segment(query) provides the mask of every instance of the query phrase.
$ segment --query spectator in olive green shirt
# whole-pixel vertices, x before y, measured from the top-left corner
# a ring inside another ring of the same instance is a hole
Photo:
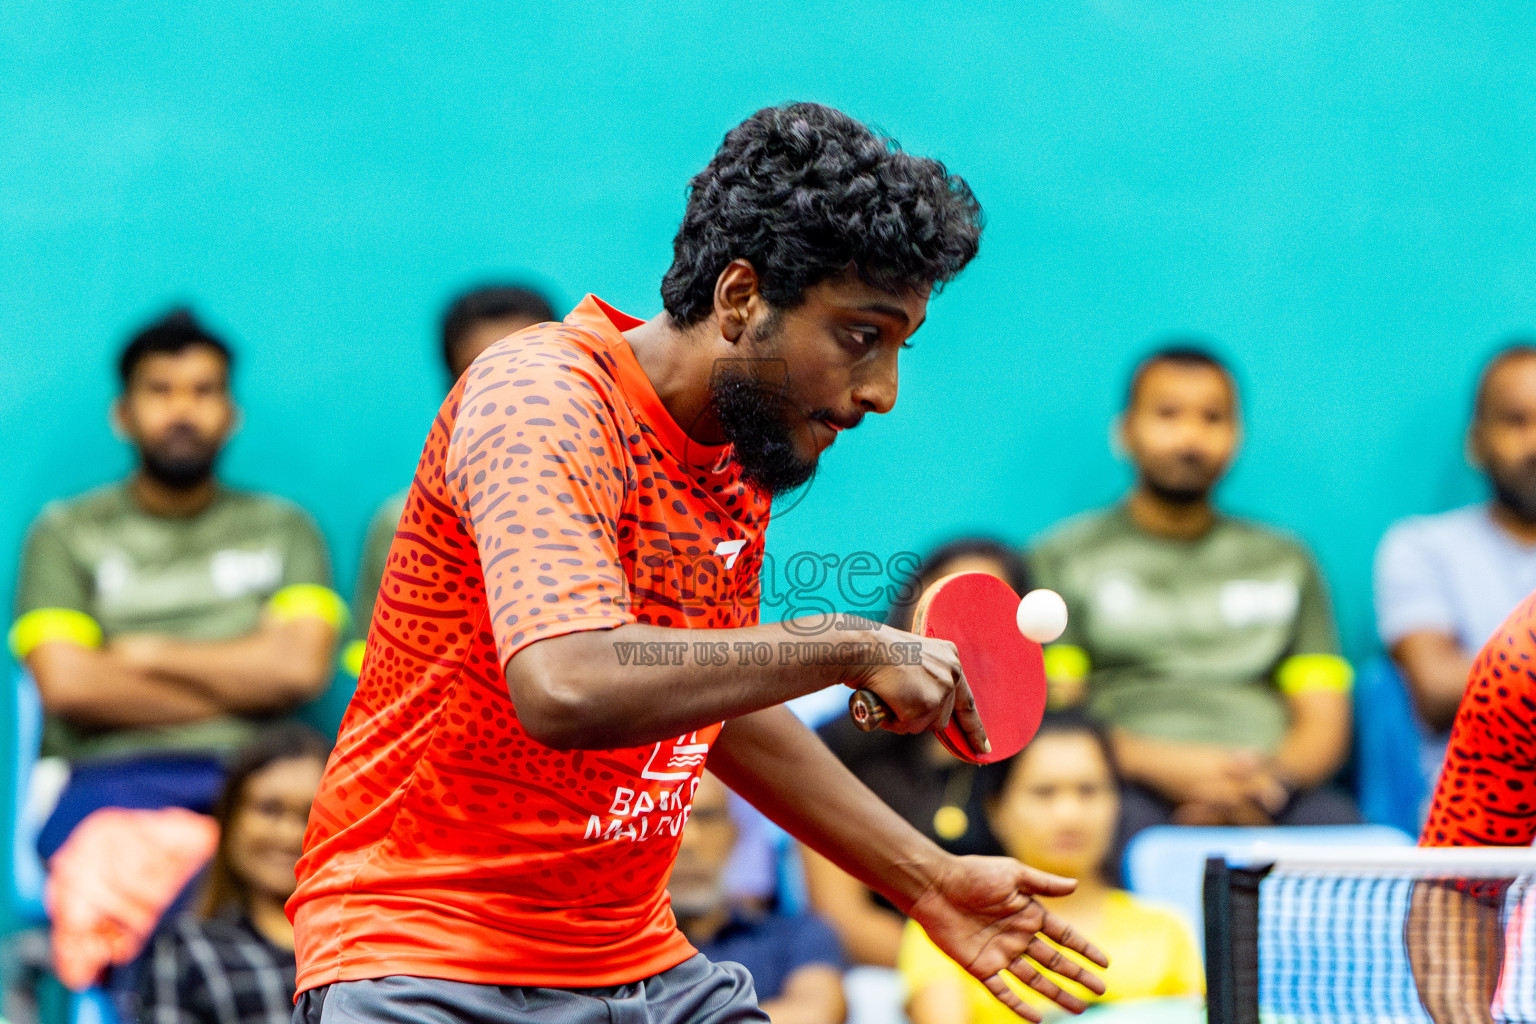
[[[1342,658],[1324,585],[1311,555],[1299,542],[1264,526],[1224,515],[1213,508],[1210,496],[1239,447],[1236,383],[1223,365],[1199,349],[1180,347],[1158,352],[1140,364],[1133,378],[1119,435],[1137,470],[1137,483],[1124,503],[1070,521],[1039,542],[1031,558],[1038,583],[1062,593],[1071,611],[1068,632],[1047,650],[1047,666],[1057,703],[1084,701],[1090,714],[1112,728],[1115,752],[1129,784],[1122,814],[1124,839],[1146,825],[1163,822],[1212,825],[1335,824],[1359,820],[1349,798],[1325,786],[1348,754],[1352,670]]]
[[[248,739],[260,724],[319,694],[332,676],[336,643],[346,616],[345,604],[330,588],[327,555],[319,533],[305,512],[282,499],[223,487],[214,476],[214,465],[238,419],[229,388],[230,352],[187,312],[176,312],[150,325],[133,338],[119,360],[122,391],[113,409],[114,426],[137,449],[138,467],[128,479],[46,507],[29,530],[21,566],[11,647],[36,680],[46,715],[43,753],[69,759],[72,776],[38,844],[50,854],[80,819],[99,807],[211,806],[222,778],[221,758]]]
[[[477,288],[455,298],[446,310],[441,329],[441,353],[451,387],[481,352],[502,338],[530,326],[558,319],[549,301],[540,293],[525,287],[497,285]],[[406,492],[402,489],[384,502],[371,519],[366,534],[352,609],[356,639],[349,644],[343,661],[354,679],[359,673],[367,634],[395,532],[405,505]]]

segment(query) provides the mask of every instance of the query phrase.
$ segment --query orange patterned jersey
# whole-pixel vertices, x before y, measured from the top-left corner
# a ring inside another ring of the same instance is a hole
[[[357,687],[313,808],[289,913],[295,924],[300,991],[331,982],[402,974],[490,984],[578,987],[628,983],[668,969],[694,954],[670,912],[665,885],[706,756],[720,726],[631,750],[567,751],[546,747],[523,732],[502,668],[523,647],[547,637],[632,623],[704,630],[755,625],[768,498],[743,481],[727,447],[698,445],[669,415],[620,332],[640,324],[589,295],[563,323],[537,325],[497,343],[477,360],[444,402],[428,437],[388,558]]]
[[[1534,593],[1521,603],[1479,653],[1454,722],[1446,756],[1420,846],[1529,846],[1536,837],[1536,597]]]

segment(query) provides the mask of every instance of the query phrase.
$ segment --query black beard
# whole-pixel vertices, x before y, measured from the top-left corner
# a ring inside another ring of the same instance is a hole
[[[770,385],[746,375],[732,372],[719,372],[712,383],[711,407],[746,481],[773,497],[792,490],[807,482],[815,474],[816,462],[797,456],[791,422],[802,418],[784,396],[781,384]]]
[[[147,477],[170,490],[179,491],[191,490],[207,482],[212,476],[218,452],[174,457],[165,457],[147,448],[140,451],[141,468]]]
[[[1497,502],[1524,524],[1536,524],[1536,473],[1532,473],[1532,467],[1522,465],[1513,472],[1508,473],[1490,470],[1489,477]]]
[[[1148,492],[1161,501],[1175,506],[1188,506],[1198,504],[1206,500],[1210,492],[1210,488],[1168,487],[1148,476],[1142,476],[1142,482]]]

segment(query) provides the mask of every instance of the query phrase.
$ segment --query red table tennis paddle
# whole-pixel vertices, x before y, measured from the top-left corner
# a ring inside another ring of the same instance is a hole
[[[952,754],[971,763],[989,764],[1015,755],[1034,737],[1044,713],[1047,691],[1041,646],[1022,635],[1015,620],[1020,599],[1004,581],[985,573],[963,572],[940,578],[923,594],[915,610],[912,632],[953,642],[992,748],[986,755],[975,752],[961,730],[957,716],[934,734]],[[850,713],[857,727],[871,732],[892,715],[889,708],[872,691],[860,689],[850,697]]]

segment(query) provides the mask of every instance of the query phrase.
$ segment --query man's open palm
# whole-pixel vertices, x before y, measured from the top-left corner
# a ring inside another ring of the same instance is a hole
[[[1079,1014],[1088,1004],[1062,989],[1045,971],[1074,980],[1098,995],[1104,992],[1104,981],[1044,940],[1043,935],[1102,966],[1109,965],[1106,956],[1059,917],[1046,911],[1034,895],[1061,896],[1075,889],[1074,881],[1038,871],[1008,857],[954,857],[948,871],[912,906],[911,915],[939,948],[981,981],[995,997],[1022,1017],[1038,1023],[1043,1016],[1008,987],[1001,974],[1005,971],[1069,1011]]]

